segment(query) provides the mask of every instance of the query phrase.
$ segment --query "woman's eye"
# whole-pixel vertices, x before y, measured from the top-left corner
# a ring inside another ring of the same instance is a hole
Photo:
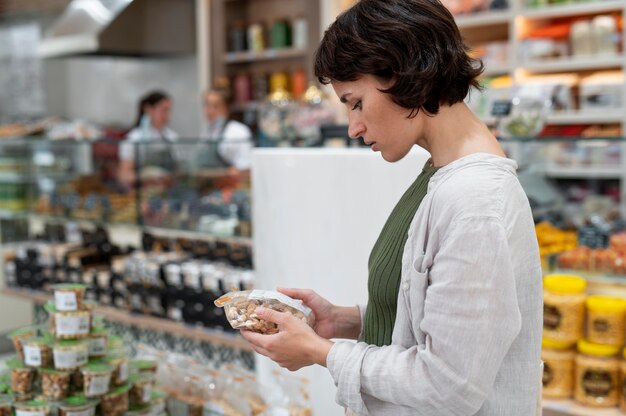
[[[353,107],[352,110],[362,109],[362,103],[360,100],[356,102]]]

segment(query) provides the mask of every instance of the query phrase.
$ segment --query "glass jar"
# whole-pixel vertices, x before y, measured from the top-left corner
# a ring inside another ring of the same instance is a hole
[[[547,275],[544,280],[544,290],[543,294],[544,306],[544,314],[543,337],[551,340],[574,343],[583,337],[584,321],[585,317],[586,281],[580,277],[568,275]]]
[[[85,295],[86,286],[81,284],[60,284],[51,286],[54,291],[55,306],[58,311],[75,311],[83,309],[83,303]]]
[[[60,341],[53,345],[54,368],[58,370],[74,370],[87,364],[88,360],[88,345],[86,342],[77,340],[63,340],[65,341]]]
[[[542,341],[542,347],[541,358],[544,363],[543,376],[542,380],[543,386],[542,393],[544,397],[551,398],[568,398],[572,397],[574,390],[574,365],[576,354],[572,348],[574,344],[550,340],[544,338]]]
[[[52,416],[52,407],[48,402],[39,400],[31,400],[26,402],[14,403],[15,411],[15,416]]]
[[[128,393],[130,389],[130,385],[124,385],[114,389],[102,397],[100,405],[102,414],[109,416],[121,416],[129,409],[129,400]]]
[[[575,400],[584,405],[592,407],[610,407],[617,406],[619,401],[619,390],[618,383],[620,366],[619,359],[615,356],[620,352],[620,347],[609,346],[591,343],[585,340],[578,341],[578,349],[579,353],[576,358],[576,377]]]
[[[83,376],[83,392],[85,397],[98,397],[108,393],[112,374],[115,369],[115,367],[109,365],[97,363],[93,363],[86,366],[81,369]]]
[[[35,337],[23,341],[24,363],[28,366],[37,368],[42,367],[52,367],[53,363],[52,356],[51,339],[44,337]]]
[[[95,414],[96,407],[100,401],[93,399],[88,399],[82,396],[74,396],[62,402],[58,407],[58,416],[94,416]]]
[[[586,301],[587,309],[587,340],[593,343],[608,345],[623,346],[625,339],[626,315],[626,299],[604,296],[589,296]]]
[[[42,392],[46,399],[54,401],[64,400],[68,395],[70,388],[71,376],[71,372],[48,369],[40,369],[39,372],[41,380],[41,384]]]

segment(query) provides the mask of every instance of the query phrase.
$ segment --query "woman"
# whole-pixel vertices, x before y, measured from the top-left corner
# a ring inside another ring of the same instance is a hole
[[[138,114],[135,126],[127,135],[125,141],[120,144],[119,153],[120,160],[119,177],[122,182],[130,184],[135,180],[135,148],[140,150],[139,158],[142,165],[156,164],[166,169],[172,169],[174,158],[171,150],[163,145],[177,140],[179,135],[168,127],[171,112],[172,100],[166,93],[159,91],[153,91],[141,98],[138,107]],[[162,144],[148,148],[144,145],[137,144],[146,142]]]
[[[205,162],[213,166],[217,165],[230,166],[239,169],[249,169],[251,164],[252,140],[252,134],[250,128],[244,124],[235,120],[229,119],[228,100],[228,93],[222,89],[215,88],[207,90],[204,96],[204,110],[207,123],[201,137],[206,140],[219,143],[217,146],[213,147],[216,151],[211,153],[209,160]]]
[[[314,364],[326,365],[338,388],[337,403],[360,415],[431,415],[530,416],[537,413],[539,402],[542,313],[540,260],[529,203],[517,179],[515,162],[506,158],[500,146],[483,123],[473,115],[463,101],[483,67],[469,56],[452,16],[438,0],[362,0],[338,18],[326,32],[316,56],[315,71],[321,82],[330,83],[348,110],[350,137],[361,137],[389,163],[402,159],[416,143],[431,153],[431,159],[391,213],[369,257],[368,307],[337,307],[310,290],[282,289],[283,293],[303,300],[318,316],[314,330],[288,315],[269,310],[258,311],[258,316],[279,324],[278,335],[244,334],[257,351],[291,370]],[[358,339],[358,343],[328,341],[332,338]]]

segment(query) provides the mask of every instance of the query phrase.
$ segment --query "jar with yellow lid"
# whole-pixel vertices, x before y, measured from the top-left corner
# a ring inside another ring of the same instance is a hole
[[[542,393],[544,397],[551,398],[568,398],[572,397],[574,389],[574,364],[577,353],[573,350],[574,344],[546,339],[542,339],[542,347],[541,358],[544,363],[543,376],[542,380],[543,384],[543,388]]]
[[[626,311],[626,299],[604,296],[589,296],[586,301],[587,311],[587,340],[594,343],[608,345],[623,346],[625,339]]]
[[[557,341],[574,343],[583,337],[584,322],[585,322],[586,281],[579,277],[571,275],[549,275],[544,278],[544,290],[543,294],[544,306],[544,314],[543,337]]]
[[[576,377],[575,400],[584,405],[594,407],[610,407],[617,406],[619,402],[620,389],[618,383],[619,379],[620,363],[619,359],[617,355],[620,351],[620,347],[603,345],[591,343],[585,340],[578,341],[578,349],[579,353],[576,358]]]

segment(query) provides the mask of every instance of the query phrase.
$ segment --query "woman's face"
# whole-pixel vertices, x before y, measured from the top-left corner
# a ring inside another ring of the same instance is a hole
[[[411,111],[394,103],[389,95],[380,91],[389,87],[390,85],[371,75],[365,75],[355,81],[337,82],[332,83],[335,93],[346,106],[348,111],[349,127],[348,132],[351,138],[363,137],[364,141],[375,151],[380,151],[382,156],[386,161],[395,162],[403,158],[418,141],[422,133],[423,127],[423,111],[419,111],[415,118],[407,118]]]
[[[153,127],[159,130],[165,128],[169,124],[171,109],[172,104],[170,99],[164,99],[151,106],[147,105],[144,110],[150,117]]]

